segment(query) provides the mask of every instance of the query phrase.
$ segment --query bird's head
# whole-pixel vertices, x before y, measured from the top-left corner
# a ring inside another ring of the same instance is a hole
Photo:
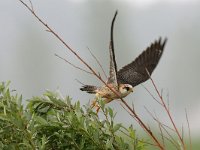
[[[122,95],[125,96],[126,96],[132,92],[133,92],[133,88],[132,85],[128,84],[120,84],[119,86],[119,90]]]

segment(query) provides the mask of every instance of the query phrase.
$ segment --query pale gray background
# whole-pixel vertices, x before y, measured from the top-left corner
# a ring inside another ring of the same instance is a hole
[[[196,0],[159,0],[153,0],[149,1],[145,0],[121,0],[116,1],[96,0],[62,0],[58,1],[52,0],[33,0],[34,9],[42,19],[43,19],[70,45],[90,64],[96,69],[100,71],[100,69],[86,48],[89,47],[99,59],[107,72],[109,61],[108,50],[110,26],[112,18],[116,9],[118,9],[119,13],[116,20],[114,33],[116,56],[119,68],[130,62],[148,46],[152,42],[160,36],[169,38],[162,58],[158,66],[152,76],[159,88],[164,90],[163,96],[166,98],[169,92],[170,107],[174,118],[179,128],[183,125],[186,131],[187,127],[185,116],[185,108],[187,109],[193,137],[200,135],[200,76],[200,45],[200,1]],[[69,95],[75,101],[80,100],[81,104],[85,104],[94,97],[78,90],[81,85],[74,79],[77,79],[85,83],[99,85],[100,83],[96,78],[72,67],[54,56],[55,52],[79,66],[83,66],[58,40],[49,33],[45,31],[45,29],[27,10],[18,0],[3,0],[0,4],[0,66],[1,70],[0,77],[0,81],[12,80],[11,87],[23,94],[23,99],[25,100],[34,96],[39,96],[47,89],[54,90],[59,89],[64,96]],[[155,111],[162,120],[167,122],[166,115],[157,103],[151,97],[143,87],[140,85],[135,88],[135,93],[125,98],[130,104],[133,102],[136,110],[146,123],[151,124],[152,120],[144,108],[145,105],[151,112]],[[108,105],[114,107],[117,112],[116,121],[124,123],[128,125],[132,124],[137,127],[137,123],[131,119],[116,100]],[[143,84],[154,93],[151,82],[147,82]]]

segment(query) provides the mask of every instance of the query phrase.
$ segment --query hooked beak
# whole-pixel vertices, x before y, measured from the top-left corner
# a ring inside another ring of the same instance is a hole
[[[133,92],[133,88],[129,90],[131,91],[132,92]]]

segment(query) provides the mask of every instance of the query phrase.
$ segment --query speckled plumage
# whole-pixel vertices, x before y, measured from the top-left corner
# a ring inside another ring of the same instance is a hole
[[[109,76],[107,82],[109,86],[109,87],[105,85],[98,87],[90,85],[85,85],[79,90],[85,91],[89,92],[87,93],[95,94],[95,98],[92,102],[92,107],[96,106],[97,108],[97,113],[99,110],[99,105],[97,104],[97,100],[100,96],[107,104],[113,100],[126,97],[126,96],[132,92],[133,92],[133,87],[134,87],[143,82],[144,82],[150,78],[150,76],[156,67],[162,55],[167,39],[162,40],[161,38],[153,43],[142,52],[134,61],[129,64],[125,66],[117,72],[117,66],[115,58],[114,48],[113,37],[113,31],[114,23],[117,13],[117,11],[112,21],[111,30],[111,36],[109,49],[110,59],[110,67]],[[109,88],[113,88],[118,94],[117,95]]]
[[[132,85],[134,87],[143,82],[144,82],[149,79],[150,76],[156,67],[163,53],[164,47],[166,43],[167,39],[164,39],[164,42],[160,37],[159,40],[154,42],[150,46],[146,48],[146,50],[141,53],[134,61],[129,64],[125,66],[117,72],[117,79],[118,83],[124,83]]]

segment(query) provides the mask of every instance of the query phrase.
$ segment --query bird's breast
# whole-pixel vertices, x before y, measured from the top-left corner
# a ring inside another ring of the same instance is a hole
[[[115,90],[118,94],[118,95],[115,93],[109,88],[105,86],[103,87],[100,89],[99,89],[97,93],[98,95],[99,96],[103,98],[114,99],[112,100],[116,99],[123,98],[127,96],[127,95],[131,93],[131,91],[128,91],[124,89],[125,90],[118,90],[118,87],[112,87],[114,91]]]

